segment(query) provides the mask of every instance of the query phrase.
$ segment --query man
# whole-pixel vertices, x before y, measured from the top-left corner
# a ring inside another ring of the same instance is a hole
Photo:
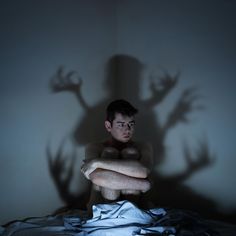
[[[139,205],[141,195],[150,189],[150,183],[147,178],[150,172],[152,164],[152,149],[150,145],[146,143],[135,142],[132,138],[134,133],[135,125],[135,115],[137,114],[138,110],[125,100],[115,100],[109,104],[106,111],[107,115],[105,123],[105,128],[110,134],[110,138],[103,142],[90,144],[86,147],[84,164],[82,165],[81,170],[85,177],[91,181],[93,185],[91,196],[88,205],[89,209],[93,204],[109,202],[110,201],[127,199],[133,201]]]

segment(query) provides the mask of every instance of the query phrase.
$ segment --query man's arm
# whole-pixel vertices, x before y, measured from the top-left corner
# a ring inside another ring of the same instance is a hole
[[[149,169],[143,165],[138,161],[134,160],[108,160],[98,159],[94,159],[84,163],[81,168],[82,174],[83,172],[86,177],[86,178],[90,179],[90,174],[97,169],[109,170],[115,172],[131,177],[138,178],[147,178],[147,177],[149,173]]]
[[[150,183],[148,180],[140,178],[136,178],[124,175],[113,171],[101,169],[97,169],[91,173],[90,176],[90,180],[95,184],[102,187],[115,190],[136,190],[144,192],[148,191],[150,188]]]
[[[85,161],[81,168],[81,170],[87,179],[90,179],[89,175],[95,170],[99,168],[100,169],[110,170],[113,171],[129,176],[139,178],[146,178],[149,173],[149,167],[148,169],[146,165],[146,161],[142,162],[144,163],[143,165],[141,161],[131,160],[122,160],[112,159],[112,160],[100,158],[103,148],[102,144],[98,143],[93,143],[95,144],[90,144],[86,147],[85,152]],[[140,159],[147,159],[146,154]],[[142,155],[145,153],[141,154]]]
[[[101,154],[103,148],[101,144],[97,143],[98,144],[90,144],[86,147],[85,154],[85,163],[82,165],[81,170],[87,179],[90,179],[89,175],[95,170],[99,168],[113,171],[129,176],[139,178],[146,178],[150,172],[153,162],[153,152],[152,147],[150,144],[144,143],[137,144],[140,151],[141,158],[137,162],[137,160],[114,160],[103,159],[99,158]]]

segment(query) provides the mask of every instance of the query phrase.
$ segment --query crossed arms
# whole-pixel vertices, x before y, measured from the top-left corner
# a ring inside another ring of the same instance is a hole
[[[91,180],[92,183],[100,188],[102,193],[105,198],[117,198],[120,192],[120,191],[125,194],[138,194],[141,192],[146,192],[151,188],[150,183],[147,179],[152,163],[152,149],[150,145],[146,144],[139,144],[140,157],[137,161],[137,158],[132,160],[128,158],[133,156],[137,154],[134,149],[127,149],[125,157],[127,159],[117,159],[115,155],[119,155],[117,150],[113,148],[114,150],[108,149],[106,154],[106,158],[102,158],[103,152],[103,147],[99,144],[91,144],[87,146],[85,153],[86,158],[84,163],[81,168],[82,173],[84,174],[87,179]],[[108,196],[112,193],[112,197]]]

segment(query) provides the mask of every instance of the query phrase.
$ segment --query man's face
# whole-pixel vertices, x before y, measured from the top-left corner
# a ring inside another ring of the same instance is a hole
[[[122,114],[118,113],[115,114],[115,118],[112,123],[112,125],[109,121],[105,121],[105,126],[107,130],[111,134],[113,138],[121,142],[125,143],[129,141],[132,137],[133,136],[135,123],[134,118],[133,116],[129,117],[130,116],[123,116]]]

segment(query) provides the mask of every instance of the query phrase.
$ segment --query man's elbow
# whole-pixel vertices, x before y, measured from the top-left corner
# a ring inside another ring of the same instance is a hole
[[[89,176],[89,177],[92,183],[97,185],[100,186],[102,185],[103,179],[101,176],[100,172],[102,171],[98,169],[94,170]]]
[[[146,181],[143,187],[142,192],[144,193],[150,190],[151,188],[151,183],[148,181]]]
[[[147,178],[149,176],[150,172],[150,170],[146,167],[142,167],[142,169],[139,173],[138,175],[140,175],[136,177],[140,178]]]

